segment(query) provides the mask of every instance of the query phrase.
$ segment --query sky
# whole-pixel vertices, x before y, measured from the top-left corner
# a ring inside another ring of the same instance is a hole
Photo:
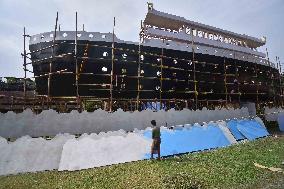
[[[187,19],[227,30],[260,38],[264,36],[268,37],[266,47],[268,48],[270,60],[275,61],[275,56],[279,56],[284,65],[284,1],[282,0],[178,0],[94,0],[4,0],[0,0],[0,77],[6,77],[10,76],[23,77],[24,73],[22,65],[23,61],[21,54],[23,51],[23,28],[26,27],[27,34],[31,35],[54,30],[55,20],[57,10],[59,13],[59,23],[61,26],[61,30],[75,30],[75,12],[78,11],[78,18],[79,30],[84,23],[86,31],[99,32],[112,32],[113,17],[116,17],[116,28],[115,32],[119,39],[130,41],[138,41],[139,35],[140,21],[144,19],[147,12],[147,1],[154,2],[154,9],[183,17]],[[260,50],[264,51],[264,47]],[[31,72],[28,76],[32,76]]]

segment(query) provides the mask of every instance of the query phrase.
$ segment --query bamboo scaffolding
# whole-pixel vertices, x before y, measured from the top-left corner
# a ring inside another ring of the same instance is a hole
[[[75,50],[76,72],[67,72],[67,70],[61,70],[56,72],[52,72],[52,64],[48,74],[42,74],[44,75],[35,76],[35,78],[49,76],[49,81],[48,85],[50,88],[50,79],[53,74],[76,74],[76,96],[79,98],[79,86],[97,86],[110,87],[105,89],[89,89],[92,90],[110,91],[110,98],[106,98],[103,100],[110,100],[109,107],[109,111],[113,111],[113,107],[114,101],[121,101],[122,99],[113,97],[113,92],[122,92],[133,91],[137,92],[136,99],[125,99],[130,102],[130,107],[132,111],[132,101],[136,101],[137,107],[136,109],[139,109],[139,103],[145,100],[145,99],[140,99],[140,92],[157,92],[157,90],[144,90],[140,89],[141,80],[155,80],[159,79],[160,82],[159,99],[161,105],[163,101],[170,102],[170,99],[162,99],[162,93],[175,93],[194,94],[194,99],[192,99],[195,104],[195,109],[199,108],[197,103],[202,102],[212,102],[216,101],[220,102],[220,100],[203,100],[202,98],[198,99],[199,94],[205,95],[209,94],[226,95],[226,100],[221,101],[228,103],[228,85],[234,85],[234,83],[228,83],[227,80],[230,77],[239,77],[236,60],[235,59],[234,65],[236,69],[234,74],[227,73],[227,66],[233,66],[228,64],[224,56],[224,74],[220,73],[214,73],[197,70],[196,64],[205,64],[214,66],[219,64],[195,60],[195,45],[193,39],[193,29],[191,29],[192,41],[191,40],[192,50],[192,58],[191,60],[164,55],[164,47],[162,47],[160,54],[155,53],[141,52],[141,42],[144,38],[142,33],[144,29],[141,22],[141,31],[139,37],[139,46],[138,51],[130,49],[115,47],[114,42],[115,18],[114,19],[112,38],[112,45],[108,46],[92,44],[87,44],[88,47],[97,47],[108,48],[112,50],[112,55],[111,59],[107,58],[92,58],[85,55],[81,56],[78,55],[78,47],[86,44],[78,44],[77,17],[77,11],[76,13],[76,30],[75,43],[70,43],[66,41],[62,42],[68,45],[75,45]],[[214,93],[210,91],[202,91],[197,88],[197,83],[205,83],[215,85],[216,82],[197,80],[196,74],[209,75],[220,75],[224,77],[224,83],[225,93]],[[103,63],[111,61],[112,65],[111,74],[83,73],[83,69],[78,70],[78,60],[82,60],[81,66],[86,63],[91,63],[94,61],[97,63]],[[138,65],[137,70],[137,76],[125,75],[115,75],[114,70],[114,64],[120,64],[124,63],[132,63]],[[173,90],[163,91],[163,81],[185,82],[194,83],[194,91],[184,90],[178,90],[180,91]],[[119,89],[113,89],[113,83],[114,78],[124,78],[137,79],[137,89],[133,90]],[[53,56],[50,58],[45,58],[37,61],[33,61],[33,63],[45,63],[46,61],[53,60],[49,64],[57,58],[63,58],[73,53],[70,53],[54,56],[54,49],[59,43],[55,43],[55,39],[57,26],[57,19],[56,21],[55,34],[54,36],[53,45],[28,53],[30,54],[43,51],[50,48],[53,48]],[[82,75],[93,77],[93,76],[110,77],[110,84],[106,83],[99,84],[91,83],[79,83],[79,76]],[[193,73],[194,77],[193,80],[187,79],[164,78],[163,72],[167,70],[178,71],[189,73]],[[141,66],[147,65],[158,68],[161,73],[160,77],[147,77],[141,76]],[[190,60],[193,64],[193,70],[190,70],[169,65],[167,65],[166,59],[172,59],[172,60],[189,62]],[[138,55],[138,61],[128,60],[123,60],[115,59],[115,55],[114,51],[122,51]],[[160,64],[141,61],[141,55],[152,56],[160,58]],[[267,94],[265,93],[259,93],[258,84],[244,84],[246,85],[257,86],[256,93],[243,93],[243,95],[257,95],[257,105],[258,103],[258,95]],[[241,92],[238,83],[238,93],[230,93],[233,95],[238,95],[240,100]],[[146,99],[150,101],[157,102],[157,98],[153,99]],[[275,87],[272,79],[277,79],[271,77],[272,81],[272,86]],[[25,52],[23,57],[29,58]],[[280,83],[280,92],[282,92],[281,85]],[[48,97],[50,97],[50,90],[48,93]],[[27,65],[26,61],[23,65]],[[176,99],[172,100],[176,103]],[[25,67],[25,72],[28,71]],[[257,72],[255,77],[258,77]],[[164,45],[164,39],[162,39]],[[80,97],[84,98],[84,96],[80,96]],[[124,105],[128,107],[128,104]],[[184,98],[182,101],[185,102]],[[256,63],[255,68],[256,70]]]
[[[54,72],[49,72],[45,74],[40,75],[32,77],[30,78],[36,78],[45,77],[50,75],[57,74],[69,73],[70,75],[70,73],[73,74],[75,73],[71,72],[64,72],[68,70],[67,69],[63,69],[65,70],[61,70]]]
[[[145,55],[154,56],[159,58],[161,57],[165,59],[174,59],[178,61],[188,61],[188,59],[186,59],[175,57],[167,56],[159,54],[147,52],[141,52],[140,51],[141,55]],[[129,49],[125,48],[115,47],[114,50],[117,51],[130,52],[137,55],[138,53],[139,55],[139,50],[137,51],[133,49]],[[99,45],[93,44],[89,44],[90,47],[97,47],[113,49],[112,48],[111,46]],[[196,63],[212,65],[214,66],[219,64],[207,62],[201,61],[203,62],[195,60]],[[65,44],[69,45],[73,45],[76,43],[67,43],[65,40],[64,42]],[[85,46],[85,44],[76,44],[79,46]]]
[[[27,54],[27,55],[32,54],[43,51],[48,49],[53,48],[60,45],[64,43],[66,43],[66,41],[63,41],[59,43],[56,43],[52,45],[42,48],[38,49],[39,50],[32,51],[28,53]]]
[[[88,60],[83,59],[85,60],[82,60],[78,74],[78,81],[80,77],[80,76],[83,71],[84,66],[87,61]],[[89,45],[88,43],[85,48],[84,55],[85,56],[89,55],[88,54],[88,51]]]

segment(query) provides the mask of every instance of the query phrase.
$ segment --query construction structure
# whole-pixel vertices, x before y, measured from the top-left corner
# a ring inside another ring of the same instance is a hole
[[[146,18],[141,23],[140,37],[139,42],[131,42],[118,39],[115,33],[115,17],[112,33],[88,32],[84,30],[78,32],[77,16],[76,12],[76,31],[61,31],[58,21],[58,12],[56,18],[55,31],[29,36],[24,29],[24,68],[26,81],[27,65],[32,64],[37,94],[34,98],[29,100],[25,99],[25,103],[42,105],[43,109],[65,105],[72,104],[72,109],[81,109],[91,101],[95,107],[111,111],[121,108],[128,111],[140,110],[151,107],[157,110],[174,108],[179,109],[185,108],[194,109],[205,107],[226,106],[230,105],[239,106],[243,103],[252,102],[259,107],[271,104],[275,106],[283,105],[283,88],[281,78],[281,65],[278,57],[274,64],[269,60],[268,55],[257,50],[266,43],[266,37],[257,38],[239,34],[188,20],[184,18],[154,10],[153,4],[149,3]],[[29,38],[29,52],[26,51],[26,38]]]

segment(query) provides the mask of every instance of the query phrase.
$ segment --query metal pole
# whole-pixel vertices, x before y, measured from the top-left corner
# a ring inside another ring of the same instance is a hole
[[[115,16],[113,22],[113,26],[112,41],[112,63],[111,76],[110,91],[110,112],[112,112],[113,100],[113,82],[114,66],[114,38],[115,22]]]

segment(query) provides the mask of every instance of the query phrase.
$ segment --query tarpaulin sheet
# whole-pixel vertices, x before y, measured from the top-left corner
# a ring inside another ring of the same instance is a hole
[[[262,137],[268,136],[269,134],[267,130],[261,124],[254,120],[242,120],[237,123],[237,129],[249,140],[253,140]]]
[[[284,132],[284,113],[280,113],[278,116],[278,119],[277,119],[280,131]]]
[[[230,120],[227,124],[228,127],[231,132],[235,138],[236,140],[240,140],[245,139],[245,136],[239,131],[237,127],[238,121],[236,120]]]
[[[227,146],[231,144],[220,128],[215,124],[210,124],[206,126],[195,125],[190,128],[185,128],[181,130],[177,130],[161,129],[161,156],[166,156],[190,152]],[[151,139],[152,132],[148,130],[144,132],[144,136]],[[145,155],[145,159],[151,158],[149,153]]]

